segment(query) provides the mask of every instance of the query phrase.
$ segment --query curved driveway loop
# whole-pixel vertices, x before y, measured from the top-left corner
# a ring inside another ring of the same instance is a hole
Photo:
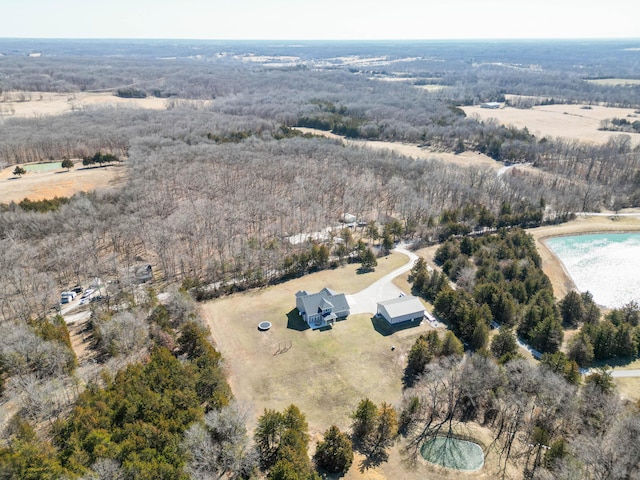
[[[378,280],[366,288],[357,293],[350,295],[345,295],[349,304],[351,314],[357,314],[368,313],[375,314],[377,310],[377,303],[381,301],[399,297],[402,291],[392,283],[393,279],[409,271],[417,260],[418,256],[402,247],[398,246],[393,251],[409,256],[409,262]]]

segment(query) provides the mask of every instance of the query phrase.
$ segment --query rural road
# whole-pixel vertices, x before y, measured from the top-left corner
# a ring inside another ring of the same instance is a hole
[[[602,213],[600,212],[576,212],[576,216],[582,216],[589,217],[587,216],[602,217],[640,217],[640,212],[621,213],[609,212]]]
[[[618,369],[620,370],[612,370],[610,375],[614,378],[623,378],[640,377],[640,369],[634,369],[624,370]]]
[[[391,282],[398,276],[409,271],[417,260],[418,256],[403,247],[398,246],[393,251],[403,254],[409,257],[409,261],[401,267],[391,272],[375,282],[368,287],[355,294],[346,296],[348,302],[350,306],[351,314],[355,314],[368,313],[375,314],[377,310],[377,302],[398,297],[403,292]]]

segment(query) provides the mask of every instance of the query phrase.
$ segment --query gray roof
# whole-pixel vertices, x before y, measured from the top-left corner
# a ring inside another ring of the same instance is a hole
[[[391,318],[417,313],[425,311],[425,307],[417,297],[409,295],[378,302],[378,308],[383,307]]]
[[[313,315],[320,312],[323,308],[327,308],[326,304],[328,303],[333,306],[333,310],[336,312],[341,312],[349,309],[349,305],[345,295],[342,293],[338,294],[327,288],[325,288],[317,293],[300,297],[303,305],[303,311],[308,315]]]
[[[330,309],[331,309],[334,307],[332,303],[325,297],[324,299],[323,297],[319,305],[319,308],[323,310]]]

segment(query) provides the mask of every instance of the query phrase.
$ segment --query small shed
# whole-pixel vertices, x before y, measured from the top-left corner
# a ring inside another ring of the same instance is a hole
[[[344,214],[342,217],[342,221],[345,223],[355,223],[357,219],[358,218],[354,215],[350,213],[344,213]]]
[[[500,108],[502,104],[499,102],[485,102],[480,105],[482,109],[483,108],[492,109],[496,109]]]
[[[388,323],[393,325],[405,322],[422,320],[426,314],[426,310],[421,302],[417,297],[409,295],[382,301],[377,304],[377,315],[383,317]]]

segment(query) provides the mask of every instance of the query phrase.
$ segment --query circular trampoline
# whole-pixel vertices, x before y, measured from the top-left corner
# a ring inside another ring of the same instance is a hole
[[[271,322],[265,321],[258,323],[258,330],[262,331],[266,331],[270,329],[272,325]]]

